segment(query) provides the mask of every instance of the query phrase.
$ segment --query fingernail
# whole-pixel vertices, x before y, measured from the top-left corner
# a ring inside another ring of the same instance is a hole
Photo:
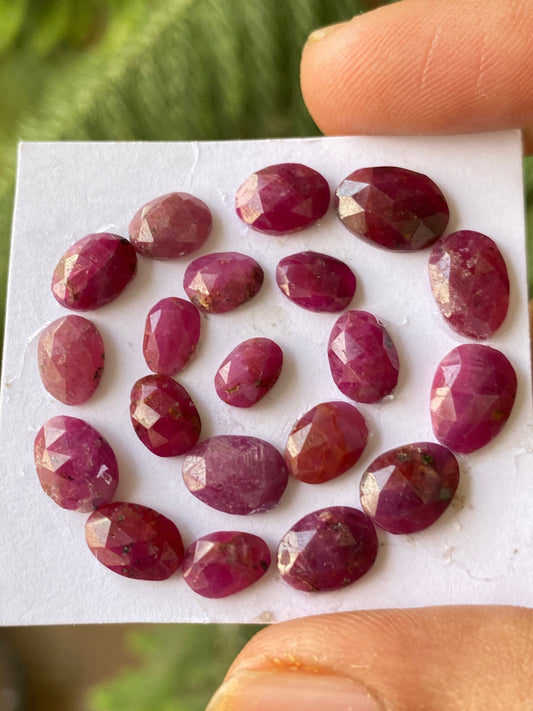
[[[365,687],[347,678],[324,674],[293,671],[266,671],[246,670],[238,672],[222,685],[209,704],[206,711],[289,711],[359,711],[381,711],[383,707]]]
[[[309,36],[306,42],[307,45],[314,43],[321,40],[346,24],[345,22],[342,22],[329,25],[318,29],[312,32]]]

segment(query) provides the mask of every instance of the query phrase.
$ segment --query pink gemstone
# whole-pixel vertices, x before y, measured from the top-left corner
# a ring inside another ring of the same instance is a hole
[[[373,525],[368,517],[362,512],[354,508],[339,506],[333,506],[310,513],[298,521],[283,537],[278,547],[278,565],[282,578],[295,589],[312,592],[340,589],[354,582],[364,575],[373,566],[378,550],[378,539]]]
[[[183,465],[183,479],[190,492],[199,499],[213,508],[231,514],[246,515],[270,510],[278,503],[286,487],[288,479],[287,469],[281,454],[268,442],[254,437],[234,435],[222,435],[209,438],[199,443],[185,458]]]
[[[292,429],[286,445],[285,458],[290,474],[299,480],[311,484],[319,484],[340,476],[357,462],[366,446],[368,435],[368,430],[364,419],[357,409],[347,402],[325,402],[316,406],[299,419]]]
[[[136,273],[137,265],[136,252],[128,240],[110,233],[94,233],[82,238],[69,248],[57,265],[52,280],[52,292],[57,301],[65,307],[74,310],[87,310],[96,309],[114,300],[125,288]]]
[[[174,297],[169,297],[161,300],[152,308],[147,316],[144,335],[143,348],[144,355],[148,368],[154,372],[169,375],[175,375],[186,367],[192,358],[196,350],[200,335],[200,315],[197,309],[188,301]]]
[[[284,163],[267,167],[252,174],[238,189],[236,197],[236,211],[241,220],[257,231],[272,235],[280,235],[296,232],[304,229],[323,217],[329,207],[330,193],[328,182],[318,172],[304,165],[295,163]]]
[[[185,582],[198,594],[207,598],[223,598],[234,594],[248,587],[260,579],[269,568],[271,561],[270,551],[266,543],[259,537],[249,533],[230,531],[221,531],[204,536],[195,541],[186,551],[183,563],[183,574]]]
[[[504,321],[509,303],[509,280],[506,265],[500,252],[493,240],[480,233],[466,230],[453,233],[440,240],[432,249],[429,260],[429,274],[432,291],[441,312],[451,328],[467,338],[483,339],[491,337]]]
[[[80,405],[90,398],[99,384],[103,371],[105,356],[103,340],[95,326],[88,319],[75,315],[68,315],[53,322],[41,332],[38,347],[38,362],[41,379],[46,390],[58,400],[67,405]]]
[[[356,287],[356,278],[350,268],[343,262],[329,255],[308,251],[291,255],[280,260],[276,272],[276,281],[281,291],[292,301],[299,306],[308,310],[316,312],[335,312],[340,311],[347,307],[352,300]]]
[[[190,450],[198,441],[201,429],[201,421],[196,407],[185,388],[166,375],[148,375],[137,381],[131,392],[130,415],[135,432],[141,441],[151,452],[161,457],[177,456]]]
[[[431,415],[434,433],[441,443],[455,452],[468,454],[486,445],[502,430],[512,410],[517,388],[517,379],[514,369],[506,357],[499,351],[484,345],[476,344],[465,344],[454,348],[438,365],[433,381],[431,392]]]
[[[253,406],[267,394],[278,380],[283,362],[283,353],[280,347],[273,341],[267,338],[252,338],[241,343],[233,349],[220,366],[215,376],[215,388],[220,398],[228,404],[236,407],[247,408]]]
[[[254,259],[243,254],[232,252],[221,252],[203,256],[190,263],[185,272],[183,284],[188,297],[196,307],[202,311],[210,313],[224,313],[235,309],[256,295],[262,286],[264,275],[262,268]]]
[[[57,504],[66,509],[88,512],[110,501],[114,495],[118,482],[118,465],[112,448],[99,432],[81,419],[65,416],[56,416],[46,422],[37,434],[34,445],[34,456],[37,473],[43,490]]]
[[[407,534],[425,529],[437,520],[447,508],[457,488],[459,480],[459,466],[453,454],[443,446],[428,442],[420,442],[399,447],[384,453],[375,459],[365,471],[360,484],[361,503],[365,512],[376,525],[394,534]]]
[[[151,200],[137,211],[129,226],[129,237],[136,251],[144,256],[161,260],[174,259],[198,250],[208,238],[212,227],[211,212],[205,203],[190,194],[179,192],[173,192]]]
[[[375,403],[391,392],[397,384],[399,367],[398,355],[391,339],[383,324],[371,314],[363,311],[347,311],[338,318],[331,332],[328,345],[328,358],[334,382],[342,393],[354,400],[364,403]]]
[[[401,251],[420,250],[432,244],[443,234],[449,220],[449,211],[445,198],[436,184],[425,175],[402,168],[384,166],[359,169],[347,176],[337,189],[335,203],[339,217],[348,230],[382,248]]]
[[[181,565],[185,553],[180,532],[173,522],[153,509],[137,504],[122,502],[116,502],[100,507],[89,516],[85,526],[86,540],[90,550],[100,563],[114,572],[129,578],[155,581],[168,579]]]

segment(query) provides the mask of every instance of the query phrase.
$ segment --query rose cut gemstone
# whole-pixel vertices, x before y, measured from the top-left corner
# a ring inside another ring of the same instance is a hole
[[[275,236],[297,232],[306,228],[325,215],[330,203],[330,192],[328,183],[321,174],[305,165],[294,163],[284,163],[270,166],[253,173],[239,188],[236,195],[236,211],[241,220],[257,231]]]
[[[344,179],[336,191],[335,205],[339,217],[347,229],[359,237],[366,239],[376,246],[391,250],[402,251],[420,250],[431,245],[443,234],[449,220],[449,211],[445,198],[436,184],[427,176],[404,168],[382,166],[356,170]]]
[[[504,354],[497,350],[481,344],[463,344],[450,351],[438,365],[431,388],[431,416],[434,434],[443,445],[456,452],[468,454],[486,445],[501,431],[509,417],[513,406],[517,389],[517,378],[513,367]]]
[[[168,297],[161,300],[154,305],[147,316],[143,344],[143,351],[146,363],[149,369],[156,373],[172,376],[178,373],[186,367],[191,360],[195,352],[199,341],[201,324],[199,311],[188,301],[174,297]]]

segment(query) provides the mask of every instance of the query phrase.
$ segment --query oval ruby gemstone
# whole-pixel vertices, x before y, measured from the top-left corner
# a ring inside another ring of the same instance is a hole
[[[369,518],[362,512],[351,507],[333,506],[310,513],[298,521],[283,537],[278,547],[278,565],[282,578],[290,585],[299,590],[310,592],[340,589],[354,582],[364,575],[373,566],[378,550],[378,541],[375,529]]]
[[[239,188],[236,195],[236,211],[241,220],[257,231],[276,236],[296,232],[304,229],[323,217],[329,207],[330,197],[329,185],[320,173],[307,166],[296,163],[284,163],[270,166],[253,173]]]
[[[433,294],[441,312],[451,328],[465,337],[479,339],[488,338],[494,334],[504,321],[509,306],[509,280],[506,266],[500,251],[492,239],[478,232],[465,230],[450,234],[438,242],[432,249],[429,260],[429,276]]]
[[[178,373],[186,367],[194,355],[199,341],[201,324],[199,311],[188,301],[174,297],[169,297],[161,300],[154,305],[147,316],[143,344],[143,351],[147,367],[154,372],[172,376]]]
[[[223,598],[234,594],[248,587],[260,579],[269,568],[271,561],[270,551],[266,543],[259,537],[249,533],[230,531],[222,531],[203,536],[194,542],[186,551],[183,563],[183,572],[184,580],[195,593],[207,598]]]
[[[41,379],[46,390],[58,400],[67,405],[81,405],[92,396],[100,382],[103,371],[105,356],[103,340],[98,330],[88,319],[75,315],[68,315],[53,322],[44,329],[40,335],[38,347],[38,362]]]
[[[391,339],[383,324],[370,313],[351,310],[341,315],[334,325],[329,338],[328,347],[328,357],[333,380],[341,392],[355,401],[366,403],[377,402],[393,390],[398,380],[399,364],[397,352]]]
[[[65,307],[74,310],[89,310],[101,307],[115,299],[125,288],[137,272],[137,257],[134,248],[127,239],[110,233],[94,233],[82,238],[69,248],[57,265],[52,280],[52,292],[57,301]]]
[[[90,550],[100,563],[114,572],[129,578],[155,581],[168,579],[181,565],[185,553],[180,532],[174,523],[163,515],[152,509],[142,505],[125,502],[114,502],[101,507],[90,515],[85,526],[86,541]]]
[[[377,457],[365,471],[360,484],[361,505],[366,513],[376,525],[394,534],[404,534],[416,532],[426,528],[436,521],[446,509],[455,493],[459,482],[459,467],[455,456],[446,448],[435,443],[422,442],[397,447]]]
[[[186,390],[169,376],[157,374],[145,376],[136,382],[131,392],[130,415],[135,432],[141,441],[151,452],[161,457],[169,457],[182,454],[190,450],[198,441],[201,429],[201,420],[195,405]]]
[[[513,367],[504,354],[497,350],[481,344],[465,344],[454,348],[438,365],[431,388],[431,414],[433,429],[438,440],[447,447],[456,452],[468,454],[486,445],[501,431],[510,415],[514,403],[517,387],[517,378]]]
[[[396,167],[381,166],[359,169],[347,176],[337,189],[335,201],[337,212],[345,227],[357,236],[368,240],[376,246],[388,249],[401,251],[422,249],[432,244],[443,234],[449,220],[449,211],[445,198],[436,184],[427,176],[407,169]]]

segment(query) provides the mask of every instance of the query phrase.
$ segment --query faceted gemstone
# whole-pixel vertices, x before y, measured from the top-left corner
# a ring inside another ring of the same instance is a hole
[[[66,405],[80,405],[90,398],[99,384],[103,371],[105,356],[103,340],[99,332],[91,322],[82,316],[69,315],[58,319],[46,327],[40,335],[38,347],[38,362],[41,379],[46,390],[54,397]]]
[[[154,259],[165,260],[181,257],[199,249],[208,238],[212,227],[212,218],[210,210],[205,203],[190,194],[179,192],[173,192],[151,200],[137,211],[129,226],[129,234],[131,242],[138,253]]]
[[[190,450],[198,441],[201,429],[201,421],[195,405],[184,387],[173,380],[170,376],[158,374],[145,376],[136,382],[131,392],[130,415],[134,430],[141,441],[151,452],[161,457],[169,457],[182,454]]]
[[[183,479],[190,492],[199,499],[213,508],[231,514],[246,515],[270,510],[278,503],[286,487],[288,479],[287,469],[281,454],[268,442],[254,437],[235,435],[220,435],[201,441],[185,458],[183,464]]]
[[[364,403],[377,402],[392,391],[397,384],[399,367],[398,355],[394,345],[383,324],[370,313],[351,310],[341,315],[334,325],[329,338],[328,355],[333,380],[341,392],[352,399]]]
[[[445,198],[436,184],[425,175],[402,168],[384,166],[359,169],[347,176],[337,189],[335,202],[338,215],[346,228],[358,236],[368,240],[376,246],[388,249],[401,251],[420,250],[432,244],[443,234],[449,220],[449,211]]]
[[[202,256],[190,263],[185,272],[183,284],[188,297],[195,306],[202,311],[210,313],[224,313],[235,309],[256,295],[262,286],[264,275],[262,268],[254,259],[243,254],[232,252],[221,252]]]
[[[183,565],[183,574],[185,582],[198,594],[207,598],[223,598],[234,594],[248,587],[260,579],[269,568],[271,561],[270,551],[266,543],[258,536],[248,533],[232,531],[222,531],[203,536],[197,540],[186,550]]]
[[[375,529],[369,518],[362,512],[353,508],[341,506],[331,506],[311,513],[303,517],[283,536],[278,549],[278,565],[282,578],[292,587],[302,591],[313,592],[339,589],[353,583],[365,574],[372,566],[377,555],[378,541]]]
[[[513,406],[517,388],[516,374],[511,364],[503,353],[487,346],[478,344],[465,344],[455,348],[447,354],[437,367],[431,390],[431,415],[434,433],[441,443],[455,452],[468,454],[486,445],[500,432],[509,417]]]
[[[129,578],[148,580],[164,580],[170,577],[181,565],[184,555],[184,548],[179,530],[173,522],[153,509],[137,504],[125,502],[116,502],[100,507],[89,516],[85,526],[86,540],[90,550],[103,565],[114,572]]]
[[[84,512],[88,512],[110,501],[114,495],[118,482],[118,464],[112,448],[99,432],[83,420],[67,416],[56,416],[46,422],[37,434],[34,445],[34,456],[37,473],[43,490],[55,503],[64,508]]]
[[[172,376],[184,369],[192,358],[196,350],[200,336],[200,315],[197,309],[188,301],[174,297],[167,297],[156,303],[147,316],[143,344],[143,352],[148,368],[154,372]]]
[[[364,418],[356,408],[348,403],[335,401],[320,404],[314,407],[295,423],[288,438],[285,453],[285,458],[290,474],[301,481],[311,484],[319,484],[337,477],[352,467],[359,459],[367,443],[368,431]]]
[[[114,300],[125,288],[137,272],[137,257],[134,248],[127,239],[108,233],[94,233],[82,238],[69,248],[57,265],[52,280],[52,292],[57,301],[65,307],[74,310],[87,310],[96,309]]]
[[[451,328],[467,338],[483,339],[491,337],[504,321],[509,303],[509,280],[506,266],[500,251],[494,241],[481,233],[465,230],[450,234],[438,242],[432,249],[429,260],[429,274],[432,291],[441,312]]]
[[[288,256],[279,261],[276,272],[276,281],[281,291],[292,301],[299,306],[308,310],[316,312],[339,312],[348,306],[352,299],[356,288],[356,277],[348,266],[343,262],[331,256],[310,251],[306,251]]]
[[[443,446],[429,442],[419,442],[398,447],[386,452],[375,459],[365,471],[360,484],[361,505],[366,513],[376,525],[394,534],[412,533],[425,529],[437,520],[447,508],[457,488],[459,480],[459,467],[455,456]]]
[[[267,338],[252,338],[241,343],[235,347],[222,363],[215,376],[215,388],[220,398],[228,404],[236,407],[247,408],[253,406],[267,394],[278,380],[283,362],[283,353],[280,347],[273,341]]]
[[[328,182],[318,172],[304,165],[296,163],[284,163],[267,167],[252,174],[239,188],[236,195],[236,211],[241,220],[257,231],[272,235],[279,235],[297,232],[304,229],[323,217],[329,207],[330,193]]]

